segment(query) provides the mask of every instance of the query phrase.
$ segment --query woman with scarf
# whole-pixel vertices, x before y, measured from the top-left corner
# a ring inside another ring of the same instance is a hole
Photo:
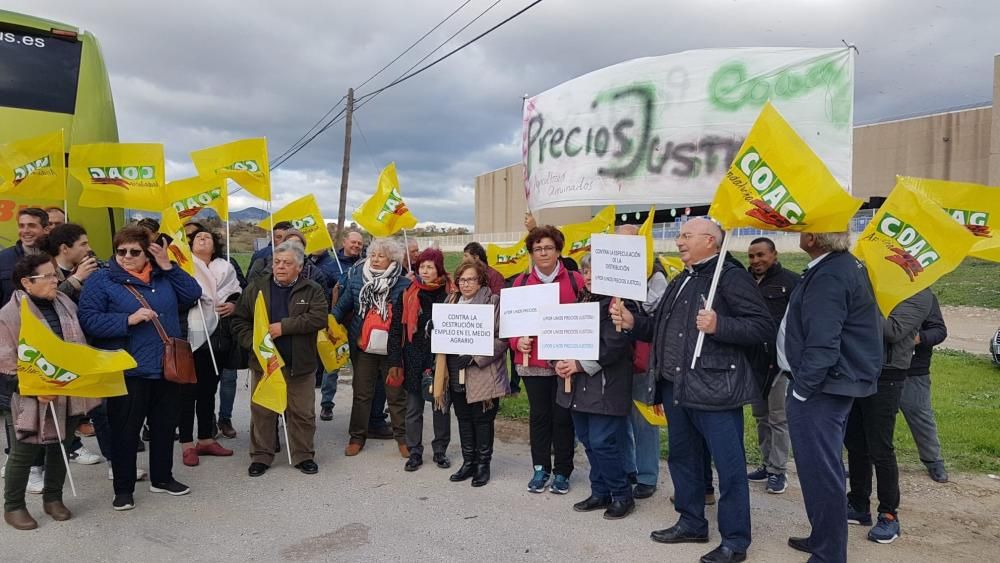
[[[338,322],[347,324],[353,373],[353,401],[349,427],[350,438],[344,455],[355,456],[362,450],[367,440],[368,424],[376,381],[384,382],[393,432],[402,458],[409,459],[409,451],[405,442],[405,426],[406,396],[403,387],[403,369],[389,366],[388,341],[393,318],[402,314],[400,305],[402,294],[411,283],[402,273],[403,250],[397,242],[391,239],[375,239],[369,247],[367,258],[355,266],[362,274],[349,277],[339,299],[331,311]]]
[[[472,487],[482,487],[490,481],[490,465],[493,451],[495,418],[499,409],[499,400],[510,392],[506,358],[508,346],[506,341],[496,336],[492,356],[448,355],[437,360],[434,387],[435,402],[443,401],[447,388],[457,417],[463,460],[463,464],[449,479],[454,482],[464,481],[472,477]],[[474,259],[466,259],[454,273],[459,292],[450,295],[447,303],[493,305],[495,313],[495,334],[499,333],[499,296],[492,292],[485,263]]]
[[[527,489],[533,493],[542,493],[551,479],[549,491],[556,494],[569,493],[569,477],[573,470],[574,440],[573,421],[569,410],[556,404],[557,380],[556,373],[550,361],[538,359],[537,344],[534,336],[510,337],[509,344],[515,353],[514,362],[527,392],[529,403],[529,436],[534,472]],[[512,285],[517,286],[553,283],[559,286],[560,303],[575,303],[585,283],[579,272],[571,272],[559,261],[565,241],[564,236],[556,227],[548,225],[531,229],[526,238],[526,247],[533,264],[531,271],[516,277]]]
[[[53,261],[47,254],[25,255],[15,264],[12,277],[15,288],[11,300],[0,309],[0,349],[8,351],[0,356],[0,402],[5,412],[5,425],[13,428],[15,439],[11,442],[5,469],[5,489],[4,518],[8,525],[19,530],[34,530],[38,524],[26,508],[25,495],[31,465],[40,450],[45,452],[43,511],[55,520],[64,521],[71,518],[71,512],[61,501],[66,472],[58,438],[60,434],[67,449],[72,441],[79,418],[101,403],[99,399],[46,396],[23,396],[18,393],[17,356],[21,319],[22,299],[30,312],[49,327],[55,335],[67,342],[86,344],[74,301],[56,289],[59,282]],[[59,419],[54,421],[49,403],[54,403]],[[56,422],[61,426],[57,434]]]
[[[453,288],[444,268],[444,256],[440,250],[429,248],[419,254],[413,265],[417,273],[415,279],[403,293],[401,307],[402,314],[393,318],[389,339],[389,366],[403,369],[407,404],[405,427],[409,458],[403,468],[407,471],[416,471],[423,463],[423,446],[422,442],[425,396],[421,389],[425,372],[430,377],[434,368],[430,332],[433,303],[443,303]],[[434,437],[432,445],[434,463],[441,468],[450,468],[450,461],[446,455],[451,430],[450,406],[445,402],[440,409],[432,404]]]
[[[197,383],[181,387],[181,409],[178,430],[184,466],[199,466],[199,456],[231,456],[233,451],[222,446],[215,439],[217,431],[214,417],[216,392],[220,379],[219,374],[223,368],[222,342],[230,342],[228,317],[232,314],[241,291],[235,269],[225,257],[221,236],[201,228],[189,235],[195,267],[195,278],[202,290],[202,296],[188,312],[188,339],[194,352]],[[198,418],[197,443],[193,440],[195,413]]]

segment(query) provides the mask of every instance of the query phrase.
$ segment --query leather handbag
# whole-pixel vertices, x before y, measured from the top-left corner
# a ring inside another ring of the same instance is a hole
[[[163,358],[163,375],[166,380],[180,384],[197,384],[197,376],[195,370],[193,354],[189,342],[183,339],[168,336],[163,326],[158,318],[154,317],[152,321],[164,345]],[[126,289],[139,301],[142,307],[152,310],[152,308],[138,290],[131,285],[125,284]]]

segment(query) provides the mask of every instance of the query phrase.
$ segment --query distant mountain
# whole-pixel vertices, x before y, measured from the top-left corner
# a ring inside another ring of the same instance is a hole
[[[268,211],[253,207],[249,207],[239,211],[231,211],[229,215],[231,221],[257,222],[267,217],[268,217]]]

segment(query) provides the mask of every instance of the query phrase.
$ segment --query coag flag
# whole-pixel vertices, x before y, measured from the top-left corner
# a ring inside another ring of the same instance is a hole
[[[530,258],[526,246],[526,235],[517,242],[508,246],[488,243],[486,249],[488,264],[497,271],[506,279],[524,272],[528,271],[530,264]]]
[[[650,210],[647,218],[639,228],[638,234],[645,237],[646,244],[647,278],[652,275],[654,267],[654,262],[653,233],[652,235],[655,211],[655,206],[651,206]]]
[[[142,143],[123,144],[113,143],[73,145],[70,152],[70,174],[79,180],[84,187],[78,204],[83,207],[102,207],[123,208],[159,212],[166,204],[164,194],[164,150],[162,144]]]
[[[266,201],[271,201],[271,188],[266,138],[250,138],[191,152],[191,158],[201,177],[210,178],[219,175],[230,178],[250,193],[257,197]]]
[[[591,235],[613,233],[615,221],[615,206],[611,205],[606,207],[593,217],[590,221],[562,226],[560,228],[565,238],[565,242],[562,253],[563,257],[568,257],[578,262],[582,256],[590,252],[591,248]]]
[[[169,246],[166,250],[169,258],[191,276],[195,276],[195,268],[194,259],[186,235],[183,223],[172,206],[163,210],[160,222],[160,233],[169,236],[172,240]]]
[[[994,261],[1000,261],[1000,232],[996,232],[1000,227],[1000,188],[978,184],[908,177],[899,177],[897,182],[932,197],[954,220],[963,225],[974,235],[978,237],[969,254],[973,257]]]
[[[290,222],[295,229],[301,231],[306,240],[305,252],[308,254],[333,247],[333,242],[323,218],[315,196],[311,194],[295,200],[276,212],[272,216],[261,221],[258,225],[267,231],[271,230],[273,224],[284,221]]]
[[[166,186],[166,194],[167,204],[176,211],[181,221],[185,222],[189,221],[203,209],[208,208],[213,209],[222,221],[228,221],[228,196],[225,176],[219,176],[205,178],[196,175],[195,177],[169,182]]]
[[[328,325],[327,330],[320,330],[317,335],[317,342],[319,354],[326,372],[329,373],[337,370],[346,365],[349,359],[349,344],[347,331],[332,315],[328,315]]]
[[[866,264],[878,304],[883,314],[887,317],[896,305],[920,291],[957,267],[966,256],[977,239],[965,227],[957,223],[933,201],[904,185],[898,183],[857,241],[854,254]]]
[[[66,179],[64,133],[62,129],[52,133],[11,143],[0,145],[0,194],[29,197],[37,199],[58,200],[66,200]]]
[[[94,398],[105,398],[127,394],[123,371],[137,367],[135,359],[125,351],[109,351],[99,350],[86,345],[64,341],[54,334],[49,327],[31,312],[26,298],[22,298],[20,313],[21,322],[17,355],[17,369],[19,393],[26,396],[38,396],[55,395]]]
[[[708,214],[725,228],[748,227],[770,230],[818,232],[838,232],[847,230],[851,218],[864,202],[850,195],[843,189],[820,159],[788,124],[771,104],[766,103],[716,192]]]
[[[366,230],[376,237],[383,237],[390,236],[403,229],[411,229],[417,225],[417,219],[409,210],[402,197],[394,162],[386,166],[381,173],[375,193],[352,214],[353,219]]]
[[[659,256],[659,260],[666,272],[668,280],[671,280],[684,271],[684,267],[683,261],[677,257]]]
[[[664,413],[655,411],[653,406],[645,404],[638,400],[634,400],[633,402],[637,410],[650,425],[657,426],[667,426],[667,420]]]
[[[264,300],[262,292],[258,292],[255,304],[253,339],[253,351],[263,371],[262,376],[251,398],[252,402],[280,414],[284,413],[287,407],[287,388],[281,368],[285,366],[284,362],[275,346],[269,333],[269,327],[268,310]]]

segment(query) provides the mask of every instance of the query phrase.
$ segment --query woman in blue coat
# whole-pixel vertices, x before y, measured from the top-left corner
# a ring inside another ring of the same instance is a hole
[[[128,395],[107,399],[107,407],[113,445],[111,458],[114,478],[114,510],[129,510],[134,508],[137,439],[144,420],[148,420],[150,428],[150,492],[176,495],[188,494],[189,488],[174,479],[172,473],[174,432],[179,417],[180,390],[179,385],[163,378],[164,344],[153,321],[157,319],[169,337],[183,338],[178,310],[190,308],[201,295],[201,289],[195,279],[170,262],[163,247],[150,242],[146,230],[131,226],[120,230],[114,237],[115,258],[105,268],[93,274],[83,289],[79,304],[79,316],[83,330],[93,345],[107,350],[125,349],[136,359],[137,367],[125,372]],[[136,289],[148,304],[148,309],[127,288]]]

